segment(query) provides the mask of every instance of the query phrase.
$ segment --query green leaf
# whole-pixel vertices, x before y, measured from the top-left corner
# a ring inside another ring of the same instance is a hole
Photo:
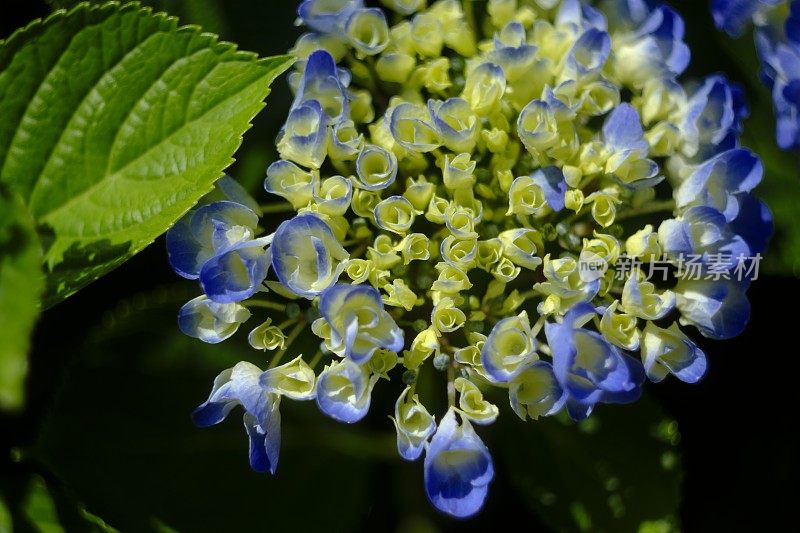
[[[565,417],[549,418],[527,423],[506,418],[496,430],[498,462],[506,468],[497,475],[509,476],[531,508],[556,531],[628,532],[677,531],[681,473],[677,445],[680,439],[676,422],[668,418],[650,398],[644,397],[635,404],[620,406],[601,406],[584,422],[575,425]]]
[[[177,20],[134,4],[113,3],[96,6],[82,4],[68,12],[60,11],[21,30],[0,45],[0,182],[10,184],[27,202],[45,246],[45,263],[49,274],[45,302],[49,306],[65,298],[143,249],[206,194],[228,165],[253,117],[261,110],[271,82],[294,61],[286,56],[258,60],[254,54],[242,52],[195,27],[178,27]]]
[[[27,371],[27,358],[30,334],[39,313],[39,298],[45,283],[41,269],[41,248],[30,216],[21,200],[0,183],[0,323],[2,330],[0,345],[0,409],[16,409],[22,406],[24,395],[24,381]]]

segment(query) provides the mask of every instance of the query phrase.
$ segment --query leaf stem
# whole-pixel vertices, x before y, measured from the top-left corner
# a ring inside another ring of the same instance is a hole
[[[615,221],[623,220],[634,217],[649,214],[665,211],[672,211],[675,209],[676,205],[674,200],[665,200],[663,201],[658,201],[650,203],[639,208],[633,209],[617,214]]]
[[[285,312],[287,305],[263,300],[251,300],[243,303],[244,306],[249,308],[252,307],[264,308],[282,312]]]
[[[455,407],[455,396],[456,392],[454,383],[455,379],[455,366],[453,360],[447,367],[447,385],[448,407]]]
[[[474,14],[473,7],[473,0],[462,0],[462,5],[465,18],[467,22],[477,36],[479,32],[478,31],[477,25]]]
[[[290,204],[281,202],[282,203],[268,204],[263,204],[259,206],[264,214],[273,213],[279,213],[290,212],[295,211],[294,207]]]
[[[313,357],[309,364],[310,367],[313,371],[322,358],[323,354],[322,350],[320,348]]]

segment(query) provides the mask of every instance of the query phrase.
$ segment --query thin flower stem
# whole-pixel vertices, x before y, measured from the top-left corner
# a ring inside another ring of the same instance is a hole
[[[543,345],[539,345],[538,350],[546,355],[551,356],[552,356],[551,348],[547,345],[541,344]]]
[[[534,290],[528,290],[530,291],[526,291],[519,294],[519,298],[520,298],[524,301],[534,297],[539,296],[540,293]]]
[[[532,328],[531,333],[532,331],[532,337],[537,337],[537,336],[545,324],[546,318],[545,316],[541,316],[537,321]]]
[[[636,209],[632,209],[618,214],[615,218],[616,221],[623,220],[634,217],[649,214],[665,211],[673,211],[676,206],[674,200],[665,200],[663,201],[653,202]]]
[[[447,378],[448,380],[447,387],[448,405],[451,407],[455,406],[455,396],[456,392],[454,383],[455,379],[455,367],[452,363],[447,366]]]
[[[477,35],[479,33],[476,22],[473,9],[473,0],[462,0],[463,11],[465,18],[469,25]]]
[[[285,343],[285,347],[277,352],[267,368],[273,368],[278,365],[285,354],[300,334],[305,328],[306,324],[306,320],[301,320],[294,327],[286,339]]]
[[[278,213],[291,212],[295,210],[291,204],[287,203],[278,203],[274,204],[264,204],[259,206],[264,214],[273,213]]]
[[[279,311],[284,313],[286,309],[286,305],[268,301],[260,300],[253,300],[251,301],[244,302],[244,306],[249,308],[252,307],[257,307],[269,309]]]
[[[321,349],[316,351],[316,353],[310,362],[309,365],[312,370],[316,368],[323,356],[323,353]]]
[[[282,330],[297,321],[297,317],[293,318],[291,318],[277,325],[278,328]]]

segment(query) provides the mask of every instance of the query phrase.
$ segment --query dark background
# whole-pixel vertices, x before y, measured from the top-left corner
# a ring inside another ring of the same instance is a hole
[[[798,279],[786,275],[787,237],[779,230],[767,255],[782,258],[764,266],[770,271],[749,290],[754,316],[742,337],[726,342],[700,341],[710,358],[710,374],[696,387],[672,380],[646,389],[649,397],[636,406],[600,407],[595,422],[577,427],[559,420],[521,424],[499,398],[502,415],[498,425],[480,431],[493,453],[498,469],[485,510],[471,521],[455,521],[434,512],[424,499],[421,463],[410,464],[397,460],[391,424],[386,419],[400,384],[378,386],[369,419],[353,427],[342,427],[322,417],[313,405],[282,403],[284,446],[276,478],[250,473],[246,459],[246,440],[237,415],[214,429],[198,430],[191,425],[187,413],[207,395],[213,376],[239,359],[259,357],[236,341],[211,348],[181,336],[174,324],[175,312],[197,290],[169,271],[161,239],[119,269],[43,315],[35,334],[26,411],[0,419],[0,492],[20,531],[31,527],[31,487],[41,479],[47,486],[59,520],[68,531],[91,529],[79,510],[84,507],[121,531],[297,530],[388,530],[411,531],[485,530],[511,520],[526,531],[577,530],[635,531],[643,520],[657,520],[676,510],[683,531],[768,530],[796,527],[798,465],[797,399],[800,370],[795,320]],[[763,190],[772,195],[798,188],[796,156],[778,153],[772,146],[772,120],[767,93],[757,84],[749,37],[736,44],[715,32],[705,1],[671,2],[684,16],[693,57],[687,79],[721,71],[743,84],[754,110],[745,142],[764,155],[769,170]],[[185,7],[209,2],[160,2],[177,14],[263,55],[276,55],[290,48],[299,31],[292,25],[295,2],[221,1],[212,13]],[[267,109],[257,118],[230,172],[256,192],[273,153],[272,142],[290,101],[284,78],[276,83]],[[4,1],[0,7],[0,38],[50,9],[43,1]],[[644,531],[667,531],[665,523],[646,525]],[[778,213],[795,221],[793,204]]]

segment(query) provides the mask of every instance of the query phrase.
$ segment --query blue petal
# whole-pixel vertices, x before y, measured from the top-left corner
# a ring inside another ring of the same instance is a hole
[[[666,6],[659,6],[654,12],[649,21],[645,23],[644,28],[648,28],[658,25],[652,31],[652,35],[656,38],[659,46],[664,54],[668,66],[672,74],[679,75],[685,70],[689,63],[691,54],[688,46],[682,41],[685,34],[685,25],[681,16],[674,10]]]
[[[363,7],[363,0],[305,0],[298,5],[297,13],[302,22],[314,30],[323,33],[330,33],[341,29],[345,21],[354,10]]]
[[[567,57],[568,64],[573,68],[578,76],[582,76],[594,73],[600,71],[608,59],[611,47],[611,40],[607,32],[594,28],[590,28],[580,36],[571,49]]]
[[[202,264],[211,256],[213,252],[199,243],[191,229],[191,213],[182,218],[171,228],[166,232],[166,242],[168,258],[170,265],[177,274],[188,279],[197,279]]]
[[[348,116],[349,110],[346,89],[334,59],[327,51],[320,49],[310,54],[306,62],[303,76],[292,106],[292,110],[303,102],[309,100],[315,100],[319,102],[328,119],[327,123],[331,125]]]
[[[199,427],[207,427],[218,424],[225,419],[228,414],[238,403],[232,395],[230,384],[232,369],[226,369],[215,378],[212,390],[207,401],[202,404],[195,409],[192,414],[192,420],[195,425]]]
[[[262,214],[258,203],[239,182],[227,175],[225,175],[215,182],[213,191],[203,198],[210,201],[226,200],[243,205],[259,215]]]
[[[247,299],[260,290],[262,282],[266,279],[271,259],[271,254],[264,250],[264,245],[258,240],[242,242],[231,250],[213,258],[206,262],[200,273],[200,280],[203,290],[212,301],[223,303],[237,302]]]
[[[605,142],[612,151],[617,152],[628,150],[637,150],[647,154],[648,146],[644,138],[644,133],[639,115],[635,108],[627,103],[622,103],[611,112],[603,127],[603,135]]]
[[[244,425],[249,438],[249,460],[251,468],[257,472],[268,472],[275,475],[279,458],[281,438],[280,426],[281,418],[279,410],[280,396],[274,395],[270,402],[269,410],[265,419],[259,421],[256,417],[248,413],[244,414]]]
[[[681,312],[684,321],[696,326],[705,337],[716,339],[728,339],[739,335],[744,329],[749,319],[750,313],[750,305],[745,294],[746,284],[730,280],[680,280],[675,289],[677,300],[677,307]]]
[[[763,174],[763,166],[758,156],[745,149],[734,149],[722,153],[696,168],[694,172],[675,190],[675,197],[678,208],[682,208],[691,205],[704,205],[713,207],[724,214],[727,221],[733,220],[737,215],[739,208],[739,204],[735,197],[736,194],[749,192],[761,181]]]
[[[188,279],[197,279],[204,264],[215,255],[228,250],[238,243],[232,240],[226,231],[236,226],[241,226],[252,230],[258,226],[258,217],[254,211],[243,205],[230,201],[215,201],[190,212],[180,220],[167,232],[166,239],[169,261],[176,273]]]
[[[712,0],[711,9],[716,26],[733,37],[739,37],[747,26],[751,24],[753,17],[762,6],[771,2],[763,0]]]
[[[347,253],[335,237],[329,225],[313,214],[302,214],[282,223],[275,232],[272,248],[272,264],[279,281],[292,292],[310,299],[319,294],[337,280],[338,272],[333,267],[333,260],[340,261],[347,257]],[[309,248],[313,249],[313,260],[309,260]],[[327,270],[318,270],[319,267],[332,267]],[[328,283],[324,287],[318,285]]]
[[[773,233],[773,217],[766,204],[751,194],[744,194],[737,197],[739,208],[737,218],[730,223],[731,230],[743,238],[750,249],[750,253],[754,255],[764,252]]]
[[[678,368],[671,368],[670,370],[675,377],[686,383],[694,384],[700,381],[707,371],[707,358],[704,352],[691,341],[687,341],[692,352],[685,365]]]
[[[535,171],[531,176],[534,181],[542,190],[546,200],[551,209],[556,212],[561,211],[565,205],[565,194],[568,187],[562,170],[554,166],[549,166]]]

